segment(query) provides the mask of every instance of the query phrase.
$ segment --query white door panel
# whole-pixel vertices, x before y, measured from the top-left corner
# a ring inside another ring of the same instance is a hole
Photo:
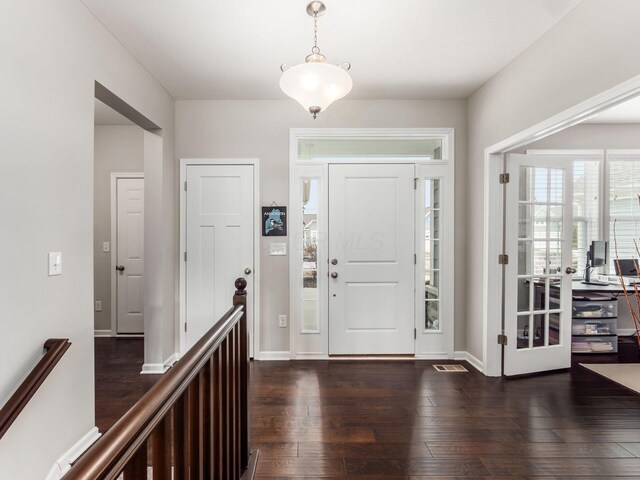
[[[253,165],[188,165],[187,170],[186,221],[186,320],[187,324],[186,345],[187,350],[209,330],[232,305],[235,278],[244,277],[247,281],[247,291],[249,331],[252,335],[253,309],[253,274],[244,274],[246,268],[254,270],[253,258],[254,224],[254,190]]]
[[[507,185],[506,206],[506,250],[510,259],[505,271],[505,332],[509,341],[504,351],[504,373],[509,376],[571,367],[571,297],[572,275],[565,270],[572,265],[572,230],[573,226],[572,201],[572,162],[562,157],[510,154],[506,163],[511,182]]]
[[[116,273],[117,332],[122,334],[143,333],[144,329],[143,298],[144,292],[143,272],[144,268],[144,178],[118,178],[116,186],[117,220],[117,244],[116,261],[119,268],[125,267]]]
[[[330,275],[337,276],[329,278],[329,354],[413,354],[414,350],[414,193],[413,185],[414,166],[406,164],[343,164],[329,166],[329,257],[333,263],[329,267]]]

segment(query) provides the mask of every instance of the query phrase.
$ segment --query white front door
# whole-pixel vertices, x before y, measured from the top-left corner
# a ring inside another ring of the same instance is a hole
[[[186,350],[190,347],[210,329],[232,305],[235,281],[239,276],[247,279],[247,317],[250,336],[253,330],[254,254],[254,169],[252,165],[187,165],[186,224]]]
[[[335,355],[414,354],[414,164],[331,164],[329,170],[329,353]]]
[[[118,178],[116,185],[117,218],[116,223],[117,232],[116,259],[116,290],[117,334],[132,334],[144,332],[144,314],[143,309],[144,287],[143,275],[144,257],[144,178]]]
[[[510,154],[507,159],[507,168],[510,178],[507,188],[505,211],[506,254],[510,257],[505,269],[505,333],[507,337],[507,344],[504,350],[504,375],[515,375],[567,368],[571,366],[571,305],[572,271],[567,269],[572,266],[572,162],[563,157]]]

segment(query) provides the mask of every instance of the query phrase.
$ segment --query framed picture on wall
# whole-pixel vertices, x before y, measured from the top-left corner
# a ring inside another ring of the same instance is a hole
[[[286,211],[287,207],[271,205],[273,206],[262,207],[262,236],[266,236],[270,237],[275,236],[287,236],[287,215]]]

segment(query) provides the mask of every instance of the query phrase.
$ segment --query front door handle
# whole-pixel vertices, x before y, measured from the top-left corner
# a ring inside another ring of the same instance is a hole
[[[578,271],[573,267],[567,267],[565,271],[567,275],[568,274],[574,274]]]
[[[330,277],[334,279],[338,277],[338,273],[337,272],[333,272],[329,275],[332,276]]]
[[[116,270],[120,272],[123,272],[125,270],[125,266],[121,265],[119,265],[115,267]]]

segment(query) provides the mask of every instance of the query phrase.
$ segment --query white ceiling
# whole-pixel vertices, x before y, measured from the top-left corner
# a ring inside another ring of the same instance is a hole
[[[493,76],[583,0],[326,0],[327,13],[319,19],[319,47],[331,63],[351,62],[354,85],[350,98],[409,98],[466,97]],[[277,0],[270,3],[249,0],[81,0],[97,17],[176,99],[276,99],[285,97],[278,87],[281,63],[296,64],[302,62],[312,46],[312,20],[305,12],[307,0]]]
[[[636,97],[628,101],[613,107],[588,119],[583,123],[640,123],[640,97]]]
[[[102,102],[94,98],[94,125],[135,125],[134,123]]]

